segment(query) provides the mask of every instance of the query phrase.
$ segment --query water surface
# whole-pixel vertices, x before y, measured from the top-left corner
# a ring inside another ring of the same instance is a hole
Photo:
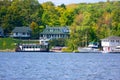
[[[0,56],[0,80],[120,80],[120,54],[100,54],[86,53],[88,54],[82,53],[43,53],[38,53],[40,52],[34,53],[8,53],[10,52],[2,53],[1,51]]]

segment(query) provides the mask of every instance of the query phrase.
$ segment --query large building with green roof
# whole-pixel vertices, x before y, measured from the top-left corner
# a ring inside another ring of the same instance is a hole
[[[68,27],[47,27],[43,30],[44,31],[40,33],[40,38],[54,39],[63,38],[68,38],[69,37],[69,33],[70,31]]]

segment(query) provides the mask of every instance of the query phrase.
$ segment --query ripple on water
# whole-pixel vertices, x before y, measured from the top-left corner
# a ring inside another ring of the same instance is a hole
[[[5,53],[0,53],[0,80],[39,80],[119,80],[120,78],[120,62],[119,64],[120,59],[120,55],[118,54],[79,54],[62,54],[44,53]]]

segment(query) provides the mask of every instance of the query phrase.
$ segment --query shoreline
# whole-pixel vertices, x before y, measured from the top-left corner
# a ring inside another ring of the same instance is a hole
[[[15,52],[15,49],[6,49],[4,50],[0,50],[0,52]]]

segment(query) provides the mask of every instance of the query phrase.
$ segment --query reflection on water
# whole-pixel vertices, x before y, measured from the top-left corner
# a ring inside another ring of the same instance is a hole
[[[74,53],[73,54],[67,53],[0,53],[0,80],[120,80],[120,54],[96,54]]]

